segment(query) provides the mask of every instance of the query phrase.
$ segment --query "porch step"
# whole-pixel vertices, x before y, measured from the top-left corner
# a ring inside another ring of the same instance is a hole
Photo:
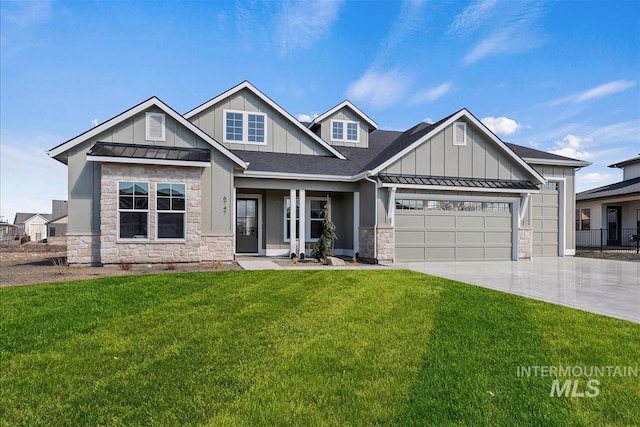
[[[242,269],[247,270],[278,270],[283,268],[274,262],[269,260],[263,259],[248,259],[238,259],[236,260],[238,264]]]

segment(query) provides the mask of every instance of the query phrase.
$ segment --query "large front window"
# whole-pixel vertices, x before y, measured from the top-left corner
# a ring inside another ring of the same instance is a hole
[[[156,196],[157,198],[157,239],[185,239],[185,225],[186,199],[185,184],[158,183]]]
[[[267,132],[266,125],[266,114],[262,113],[224,110],[225,121],[224,142],[232,143],[255,144],[266,144],[266,138]]]
[[[146,182],[118,182],[118,201],[119,223],[119,239],[148,238],[149,192],[149,184]]]

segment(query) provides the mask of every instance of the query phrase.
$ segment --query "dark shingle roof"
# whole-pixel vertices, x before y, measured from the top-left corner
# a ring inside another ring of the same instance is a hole
[[[609,165],[608,167],[613,168],[622,168],[628,165],[640,162],[640,155],[635,157],[625,160]]]
[[[339,176],[352,176],[364,171],[367,164],[382,151],[395,141],[403,132],[374,130],[369,135],[369,148],[347,147],[336,147],[347,159],[343,160],[334,157],[297,154],[260,152],[254,151],[232,150],[232,152],[245,161],[250,163],[247,171],[274,172],[308,174],[319,174]]]
[[[640,195],[640,177],[636,177],[631,179],[585,191],[576,194],[576,201],[590,200],[614,197],[620,197],[634,195]]]
[[[165,147],[159,146],[135,144],[109,143],[107,142],[97,142],[89,151],[86,155],[100,157],[113,157],[143,159],[190,161],[205,162],[209,162],[211,158],[211,152],[209,149]]]
[[[32,217],[36,215],[39,215],[43,217],[49,221],[51,220],[51,214],[37,213],[23,213],[19,212],[15,214],[14,223],[15,225],[23,223]]]
[[[519,156],[522,158],[539,159],[548,160],[571,161],[580,161],[575,159],[531,148],[510,143],[506,143],[507,146]]]
[[[484,179],[425,176],[416,175],[412,176],[402,175],[395,175],[379,174],[380,179],[383,183],[424,185],[443,186],[468,187],[476,188],[499,189],[512,189],[517,190],[521,189],[532,190],[538,190],[538,187],[529,181],[513,180]]]

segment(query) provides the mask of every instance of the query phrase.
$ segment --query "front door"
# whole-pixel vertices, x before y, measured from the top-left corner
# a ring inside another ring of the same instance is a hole
[[[255,254],[258,253],[258,199],[250,198],[238,198],[236,205],[236,249],[237,253]]]
[[[621,246],[621,206],[607,206],[607,246]]]

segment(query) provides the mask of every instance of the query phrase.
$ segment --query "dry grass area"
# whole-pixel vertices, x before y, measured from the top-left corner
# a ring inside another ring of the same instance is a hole
[[[133,264],[123,263],[119,265],[100,267],[79,266],[69,267],[66,263],[66,247],[58,245],[34,244],[26,244],[17,249],[0,251],[0,287],[14,286],[90,279],[115,276],[189,272],[200,271],[213,271],[234,270],[241,269],[236,263],[197,263],[183,264],[179,263],[161,264]]]

